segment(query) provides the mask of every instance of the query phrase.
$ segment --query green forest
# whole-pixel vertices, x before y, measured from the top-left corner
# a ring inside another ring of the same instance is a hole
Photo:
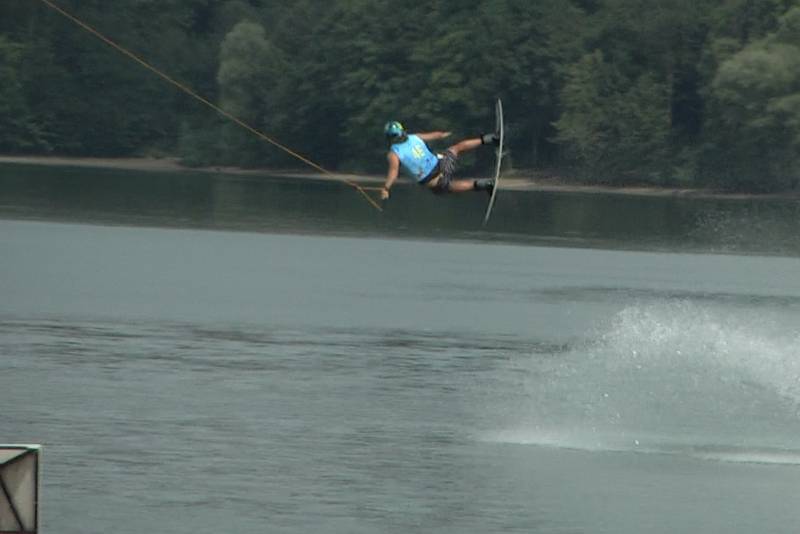
[[[51,0],[59,6],[242,120],[333,171],[380,172],[385,164],[382,125],[388,120],[401,120],[410,131],[452,130],[457,137],[485,132],[493,122],[493,99],[503,98],[512,168],[582,183],[710,188],[744,192],[788,192],[800,190],[800,0],[430,0],[422,3],[363,0]],[[303,165],[173,87],[38,0],[0,1],[0,153],[111,157],[173,156],[192,166],[221,165],[286,168]],[[468,159],[467,166],[487,163]]]

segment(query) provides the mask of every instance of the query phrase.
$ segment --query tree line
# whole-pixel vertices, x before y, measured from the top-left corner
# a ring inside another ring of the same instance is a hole
[[[377,0],[54,0],[57,4],[229,112],[330,169],[363,172],[381,171],[385,163],[382,127],[387,120],[401,120],[409,130],[452,130],[455,136],[475,135],[492,127],[493,98],[503,97],[511,165],[582,182],[719,188],[733,191],[780,192],[800,189],[800,0],[775,0],[435,0],[407,4]],[[297,162],[173,88],[37,0],[4,0],[0,5],[0,152],[89,156],[173,155],[192,165],[297,167]],[[464,162],[477,168],[488,163],[479,154]]]

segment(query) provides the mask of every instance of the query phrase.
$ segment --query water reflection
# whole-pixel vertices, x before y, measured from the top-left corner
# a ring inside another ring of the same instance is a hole
[[[376,211],[348,186],[342,183],[271,176],[148,172],[14,165],[1,165],[0,170],[0,217],[112,224],[200,228],[268,232],[289,232],[477,240],[617,248],[777,254],[795,256],[800,254],[800,203],[795,199],[730,199],[632,196],[612,194],[502,191],[489,228],[480,227],[486,198],[481,195],[438,197],[413,187],[397,187],[383,214]]]

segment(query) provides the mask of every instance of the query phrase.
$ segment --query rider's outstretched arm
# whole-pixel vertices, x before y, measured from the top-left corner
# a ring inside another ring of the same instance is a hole
[[[424,141],[431,141],[436,140],[443,139],[450,136],[452,132],[446,131],[435,131],[431,132],[427,132],[414,134]]]

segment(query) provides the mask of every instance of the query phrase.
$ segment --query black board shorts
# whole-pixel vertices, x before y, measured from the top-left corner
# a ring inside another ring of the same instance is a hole
[[[446,150],[440,157],[437,166],[428,178],[419,183],[424,185],[430,180],[435,178],[439,175],[438,183],[430,189],[435,193],[441,194],[448,192],[453,175],[456,169],[457,157],[452,151]]]

